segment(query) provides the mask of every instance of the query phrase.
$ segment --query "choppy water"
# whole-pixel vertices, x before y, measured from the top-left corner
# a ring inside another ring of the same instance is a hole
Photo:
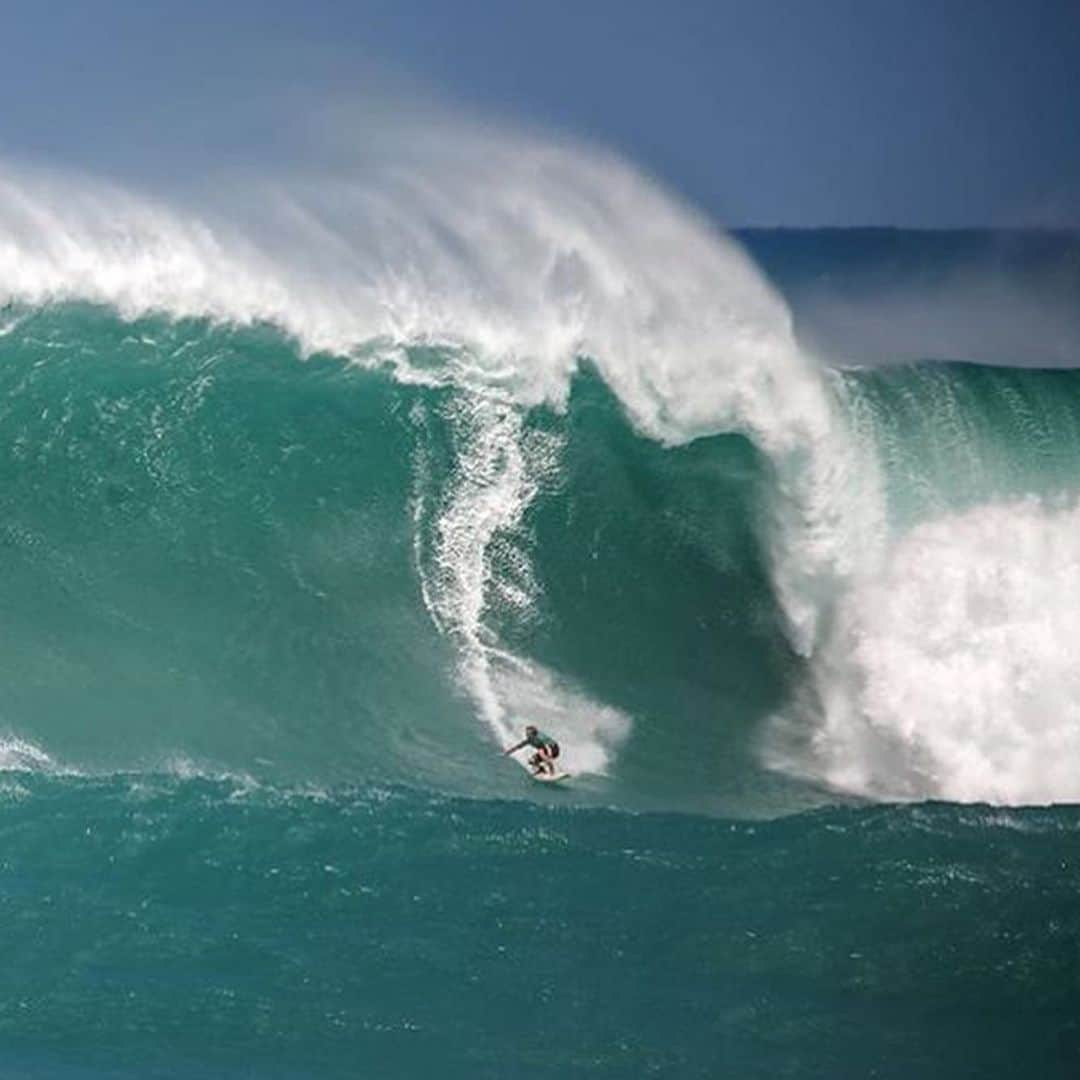
[[[1069,1076],[1078,1062],[1077,872],[1069,859],[1080,823],[1074,810],[1012,811],[939,805],[830,810],[764,823],[445,798],[402,788],[277,797],[224,782],[141,776],[100,781],[23,778],[4,793],[0,874],[6,943],[0,1030],[8,1076],[419,1076],[433,1069],[449,1077],[588,1076],[1012,1076],[1030,1066],[1049,1076]]]

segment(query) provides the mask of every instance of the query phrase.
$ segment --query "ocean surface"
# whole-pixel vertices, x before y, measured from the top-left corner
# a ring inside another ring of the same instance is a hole
[[[300,188],[265,212],[220,199],[198,209],[80,180],[5,174],[0,205],[0,1076],[64,1078],[223,1077],[1077,1077],[1080,1061],[1080,372],[1080,237],[1066,233],[719,230],[617,161],[560,149],[496,160],[483,177],[446,171],[439,189],[370,176],[358,190]],[[552,789],[500,753],[532,721],[558,738],[572,781]]]

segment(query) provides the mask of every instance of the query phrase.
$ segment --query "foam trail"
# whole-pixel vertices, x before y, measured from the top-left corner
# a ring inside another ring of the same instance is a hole
[[[501,745],[518,741],[522,718],[540,725],[560,739],[575,772],[604,772],[612,749],[629,734],[629,720],[616,710],[593,701],[536,662],[519,657],[501,645],[489,617],[499,609],[513,608],[519,618],[529,618],[538,589],[523,545],[522,516],[537,491],[539,478],[556,463],[559,446],[554,441],[534,438],[530,444],[524,436],[521,411],[511,403],[491,396],[468,395],[453,402],[447,409],[456,445],[456,471],[435,507],[426,496],[426,461],[421,456],[415,505],[416,562],[426,606],[440,629],[458,643],[461,682]],[[423,425],[424,417],[415,414],[413,421]]]

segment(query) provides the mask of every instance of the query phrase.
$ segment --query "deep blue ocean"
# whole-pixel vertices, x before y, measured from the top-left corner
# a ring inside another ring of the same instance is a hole
[[[234,228],[105,193],[4,189],[0,212],[0,1076],[38,1078],[410,1077],[1075,1078],[1080,1063],[1080,373],[1080,239],[1067,233],[746,230],[731,240],[638,182],[588,166],[575,188],[612,196],[446,209],[421,190],[374,212],[367,247],[314,243],[336,220]],[[531,720],[559,739],[569,783],[542,787],[501,751]]]

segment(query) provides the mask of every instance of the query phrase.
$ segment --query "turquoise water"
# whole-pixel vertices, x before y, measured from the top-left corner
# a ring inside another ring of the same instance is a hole
[[[1075,870],[1080,734],[1072,666],[1080,384],[1076,372],[976,365],[968,355],[863,369],[780,368],[763,383],[717,380],[731,415],[708,430],[684,410],[713,369],[668,387],[651,429],[640,383],[585,350],[566,368],[564,394],[528,394],[499,368],[475,379],[470,349],[437,339],[314,352],[269,323],[140,311],[71,299],[11,303],[0,316],[0,943],[0,1072],[27,1077],[589,1077],[1074,1076],[1080,1064],[1080,888]],[[498,753],[527,718],[558,735],[573,782],[553,791]],[[758,256],[796,301],[814,266],[767,235]],[[851,253],[818,236],[815,259],[849,267]]]
[[[641,1076],[1015,1076],[1020,1060],[1047,1076],[1069,1076],[1077,1065],[1079,914],[1071,855],[1079,822],[1076,812],[947,807],[836,809],[761,824],[449,798],[399,788],[280,798],[229,783],[144,776],[103,780],[24,779],[5,793],[1,871],[6,957],[0,1036],[12,1076],[417,1076]]]

